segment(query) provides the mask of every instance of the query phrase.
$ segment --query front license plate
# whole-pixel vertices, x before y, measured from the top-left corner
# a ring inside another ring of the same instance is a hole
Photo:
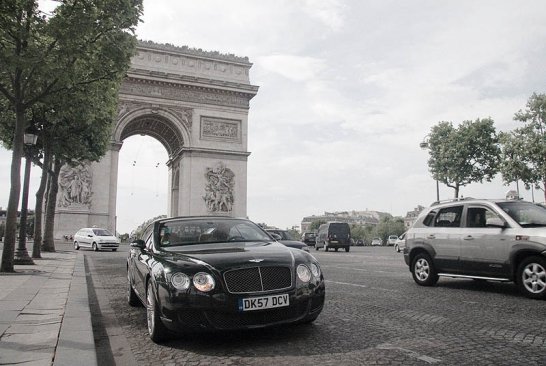
[[[338,241],[336,240],[332,240],[331,243],[338,243]]]
[[[247,298],[243,298],[239,299],[239,311],[247,311],[268,309],[289,306],[289,294],[283,294],[281,295],[275,295],[260,297]]]

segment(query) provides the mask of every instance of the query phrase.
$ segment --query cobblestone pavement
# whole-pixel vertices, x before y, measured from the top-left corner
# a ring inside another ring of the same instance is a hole
[[[528,299],[520,295],[513,284],[449,279],[441,278],[436,287],[428,288],[417,286],[413,281],[401,254],[395,253],[392,247],[353,247],[350,252],[311,252],[319,259],[327,281],[326,305],[324,311],[313,324],[261,330],[191,335],[158,346],[147,337],[145,308],[130,308],[126,302],[125,252],[84,252],[100,307],[92,316],[100,318],[100,313],[111,313],[120,330],[116,337],[124,337],[131,351],[124,355],[112,348],[111,357],[102,358],[103,364],[178,365],[430,365],[546,365],[546,302]],[[96,334],[97,348],[112,346],[100,328]]]

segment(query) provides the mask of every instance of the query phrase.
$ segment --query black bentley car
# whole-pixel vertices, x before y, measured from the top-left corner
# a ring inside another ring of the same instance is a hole
[[[128,303],[133,306],[143,303],[147,310],[147,324],[150,337],[155,342],[159,342],[171,333],[181,333],[194,330],[226,330],[265,327],[287,323],[306,323],[314,321],[322,311],[325,293],[324,279],[318,261],[310,254],[301,250],[287,247],[275,241],[260,227],[249,220],[226,217],[205,216],[170,218],[156,221],[145,230],[141,238],[131,242],[127,264],[128,290]]]

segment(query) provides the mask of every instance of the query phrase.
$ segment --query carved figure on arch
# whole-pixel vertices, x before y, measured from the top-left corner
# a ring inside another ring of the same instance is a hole
[[[234,180],[235,174],[220,161],[214,168],[206,168],[205,176],[207,180],[205,188],[205,194],[203,198],[209,212],[231,212],[233,207],[234,199],[233,193],[234,189]]]
[[[64,165],[59,174],[59,191],[57,203],[57,207],[79,207],[83,206],[90,207],[92,200],[92,194],[91,190],[92,182],[92,174],[89,165],[85,164],[80,164],[76,166]]]

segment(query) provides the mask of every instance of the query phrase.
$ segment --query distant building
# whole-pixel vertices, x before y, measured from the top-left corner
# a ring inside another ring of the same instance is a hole
[[[404,225],[406,229],[410,228],[413,224],[421,212],[426,207],[419,205],[412,211],[408,211],[404,219]]]

